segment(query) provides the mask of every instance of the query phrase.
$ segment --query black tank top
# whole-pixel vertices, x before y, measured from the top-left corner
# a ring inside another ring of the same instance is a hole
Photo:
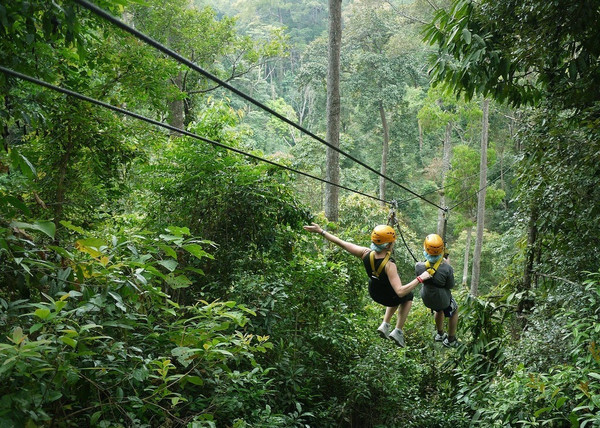
[[[408,300],[413,300],[414,295],[412,292],[402,297],[402,298],[398,296],[391,285],[384,268],[377,279],[374,275],[373,276],[370,261],[370,257],[371,251],[363,257],[363,265],[369,279],[369,294],[374,301],[387,307],[396,306]],[[375,270],[376,272],[383,260],[383,258],[374,260]],[[395,263],[394,259],[390,257],[388,263],[392,262]]]

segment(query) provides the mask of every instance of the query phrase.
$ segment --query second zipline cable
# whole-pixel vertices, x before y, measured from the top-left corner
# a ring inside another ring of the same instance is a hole
[[[418,198],[440,209],[444,210],[444,208],[425,198],[403,185],[388,177],[344,151],[334,146],[322,138],[282,115],[260,102],[203,69],[193,62],[148,36],[140,32],[89,1],[83,0],[73,0],[74,2],[96,14],[149,45],[160,51],[217,83],[244,99],[259,107],[274,116],[341,154],[372,172],[394,184]]]
[[[329,181],[275,162],[209,139],[179,128],[173,126],[112,105],[64,88],[56,86],[46,82],[1,66],[0,71],[6,74],[73,97],[111,110],[137,119],[164,128],[205,142],[262,162],[323,182],[351,192],[389,204],[390,202],[379,198]]]

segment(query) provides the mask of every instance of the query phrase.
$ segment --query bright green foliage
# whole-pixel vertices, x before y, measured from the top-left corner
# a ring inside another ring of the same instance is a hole
[[[438,87],[428,89],[426,98],[423,102],[423,106],[417,116],[425,131],[440,130],[444,128],[448,122],[456,123],[458,126],[462,126],[464,129],[460,136],[467,141],[471,141],[475,138],[480,135],[482,111],[479,105],[474,102],[466,102],[459,100]]]
[[[539,240],[537,244],[545,247],[542,257],[550,264],[544,272],[554,272],[568,277],[576,271],[594,269],[590,264],[590,257],[597,249],[597,238],[600,233],[600,205],[594,202],[600,200],[597,166],[600,159],[598,126],[582,126],[580,117],[573,117],[567,112],[559,112],[549,109],[545,109],[533,118],[532,125],[522,136],[528,143],[528,152],[517,175],[518,191],[517,196],[521,209],[528,213],[532,212],[534,206],[539,214],[535,224],[539,234]]]
[[[136,184],[138,194],[146,209],[147,221],[154,228],[163,228],[172,222],[184,225],[193,232],[214,241],[218,247],[216,252],[219,262],[211,265],[211,279],[219,284],[221,294],[227,287],[226,279],[234,273],[230,267],[234,265],[241,271],[262,271],[269,263],[269,259],[286,259],[290,256],[292,233],[290,227],[296,228],[303,224],[307,214],[294,198],[291,187],[292,177],[285,171],[264,163],[249,162],[238,155],[193,139],[178,138],[161,147],[157,147],[155,157],[139,166],[140,176],[145,177]],[[240,134],[232,129],[239,121],[238,113],[225,102],[216,102],[201,112],[199,121],[190,125],[196,133],[234,147],[239,147]],[[274,160],[285,163],[285,159]]]
[[[547,93],[560,106],[568,108],[586,108],[599,100],[597,92],[588,90],[599,85],[600,77],[596,65],[600,52],[597,37],[597,30],[600,20],[600,11],[596,2],[544,1],[537,0],[519,1],[494,1],[472,2],[468,0],[455,0],[450,10],[440,9],[432,23],[428,25],[424,33],[426,41],[439,46],[437,59],[433,67],[433,77],[436,82],[446,82],[454,93],[464,93],[467,98],[480,94],[516,105],[527,104],[538,101]]]
[[[475,221],[477,205],[477,194],[479,190],[479,169],[480,155],[476,150],[469,146],[462,144],[453,147],[452,167],[447,176],[446,193],[454,203],[450,203],[451,207],[457,204],[453,211],[461,213],[471,221]],[[491,208],[495,206],[504,198],[505,194],[503,190],[488,186],[486,189],[486,206]],[[492,167],[496,161],[496,152],[491,146],[488,150],[488,169]],[[491,183],[491,179],[487,181]]]
[[[272,346],[268,338],[245,333],[244,328],[253,312],[231,301],[209,303],[202,300],[193,305],[181,305],[169,298],[178,288],[191,286],[188,272],[201,273],[190,264],[193,259],[201,261],[213,257],[202,249],[209,243],[190,237],[186,228],[171,227],[156,238],[139,234],[128,239],[123,236],[115,236],[106,240],[88,235],[76,240],[73,247],[38,247],[30,241],[11,234],[4,236],[9,248],[3,250],[2,285],[9,285],[16,272],[26,281],[39,284],[40,298],[32,301],[7,299],[13,291],[2,287],[0,301],[4,342],[0,346],[2,398],[0,402],[0,421],[19,425],[57,423],[65,427],[88,422],[98,426],[132,425],[150,426],[156,423],[182,423],[193,418],[208,421],[231,420],[233,412],[238,420],[250,415],[245,410],[261,408],[261,397],[267,393],[267,386],[261,379],[266,372],[256,363],[254,355],[265,351]],[[252,388],[252,403],[241,401],[237,389]],[[66,227],[79,234],[82,229],[65,222]],[[46,229],[33,225],[17,224],[24,229]]]
[[[471,351],[461,363],[460,388],[458,397],[466,407],[471,409],[473,426],[537,426],[541,425],[560,426],[594,426],[599,422],[597,412],[600,394],[598,387],[600,357],[597,340],[598,336],[597,315],[600,310],[599,277],[598,273],[590,275],[583,285],[553,283],[551,287],[544,287],[543,293],[547,293],[547,303],[537,309],[531,318],[531,329],[517,342],[503,341],[501,324],[515,328],[508,310],[499,304],[477,302],[469,307],[462,322],[478,322],[468,328],[473,334]],[[513,304],[515,295],[505,302]]]
[[[250,147],[264,151],[266,153],[281,153],[280,150],[286,150],[294,146],[303,137],[300,131],[277,118],[260,111],[250,111],[244,118],[244,124],[248,127],[247,138],[244,139],[244,143]],[[268,107],[297,124],[298,120],[295,110],[281,98],[265,102]]]
[[[217,17],[217,12],[211,7],[198,8],[190,7],[187,0],[157,0],[132,8],[136,28],[182,56],[223,80],[229,81],[249,73],[260,61],[284,55],[286,46],[283,34],[277,29],[261,35],[262,40],[255,40],[249,36],[241,36],[236,30],[236,19],[225,16]],[[194,120],[196,112],[202,109],[205,94],[217,88],[217,84],[185,66],[179,64],[168,79],[177,95],[171,98],[170,115],[172,124],[174,116],[183,115],[183,124],[187,125]],[[175,107],[178,102],[184,102],[180,107]]]

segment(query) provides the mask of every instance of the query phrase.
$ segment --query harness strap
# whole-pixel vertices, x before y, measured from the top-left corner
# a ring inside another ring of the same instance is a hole
[[[372,274],[372,276],[378,279],[385,266],[390,258],[391,254],[389,251],[386,254],[378,269],[376,271],[375,268],[375,251],[371,251],[370,256],[369,254]]]
[[[443,257],[442,255],[432,268],[431,265],[429,261],[426,261],[425,264],[426,269],[429,274],[433,276],[439,267],[443,259]]]

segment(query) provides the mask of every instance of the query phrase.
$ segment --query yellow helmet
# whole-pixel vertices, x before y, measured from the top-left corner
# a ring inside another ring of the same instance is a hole
[[[374,244],[380,245],[385,243],[394,242],[396,239],[396,235],[394,230],[391,226],[385,225],[377,225],[373,230],[371,234],[371,239]]]
[[[424,243],[424,250],[430,255],[435,256],[443,254],[444,250],[444,243],[442,239],[439,235],[435,234],[430,234],[425,238]]]

